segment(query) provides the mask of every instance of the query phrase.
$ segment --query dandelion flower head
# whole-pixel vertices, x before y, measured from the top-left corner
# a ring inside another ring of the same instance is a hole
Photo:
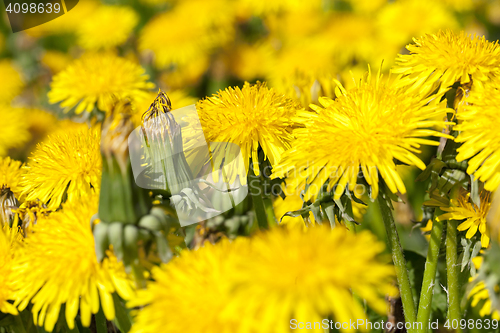
[[[26,120],[26,114],[24,109],[20,108],[15,108],[4,104],[0,104],[0,119],[2,119],[2,126],[0,132],[0,156],[4,156],[7,155],[9,149],[17,148],[21,148],[24,144],[30,140],[30,134],[28,130],[29,123]]]
[[[93,128],[85,128],[74,131],[60,131],[48,136],[47,140],[39,144],[24,168],[25,172],[22,182],[23,192],[26,196],[26,200],[33,201],[39,199],[51,209],[57,209],[63,200],[63,196],[67,195],[67,200],[71,201],[99,191],[101,170],[100,136],[97,130]]]
[[[231,333],[238,332],[239,322],[236,316],[232,317],[226,313],[233,287],[229,277],[236,273],[233,269],[234,263],[229,251],[235,251],[234,245],[225,240],[215,246],[208,243],[201,249],[193,251],[183,251],[180,256],[169,263],[160,267],[153,269],[154,282],[150,282],[146,289],[137,291],[137,297],[126,304],[130,307],[144,306],[135,318],[131,333],[152,333],[156,332],[175,333],[179,332],[192,333],[204,332],[209,333]]]
[[[500,137],[498,134],[498,130],[500,111],[499,107],[500,103],[500,84],[495,85],[490,84],[484,87],[473,87],[468,96],[461,105],[457,113],[458,124],[453,128],[460,133],[455,141],[463,143],[457,150],[457,161],[468,160],[468,164],[467,173],[473,174],[475,178],[485,182],[485,189],[492,191],[496,190],[500,185]]]
[[[21,168],[22,164],[20,161],[13,160],[9,157],[0,157],[0,189],[3,187],[8,188],[13,192],[15,196],[19,199],[21,192],[21,188],[20,184],[23,171]]]
[[[14,264],[14,253],[19,248],[20,240],[22,237],[17,228],[10,228],[8,225],[0,226],[0,313],[9,313],[15,315],[19,314],[14,305],[7,301],[15,299],[15,285],[13,280]]]
[[[0,103],[10,103],[14,97],[20,94],[24,86],[24,81],[19,71],[15,68],[10,60],[0,60],[0,77],[3,78],[0,84]]]
[[[77,29],[79,39],[79,43],[84,49],[91,50],[110,48],[123,44],[128,38],[138,22],[138,16],[132,8],[125,6],[109,6],[103,5],[98,7],[92,15],[92,19],[83,20]]]
[[[450,219],[460,221],[465,220],[456,228],[460,231],[466,231],[467,229],[466,238],[470,239],[479,231],[481,234],[481,241],[482,247],[487,248],[490,242],[490,236],[489,231],[487,228],[487,223],[486,218],[488,214],[491,203],[490,202],[490,193],[486,191],[482,191],[480,194],[480,206],[475,205],[470,198],[470,194],[464,190],[460,190],[457,202],[452,201],[452,206],[448,207],[441,207],[441,209],[447,213],[443,214],[438,217],[441,220],[448,220]]]
[[[43,326],[48,332],[52,331],[59,317],[61,306],[65,304],[65,318],[70,329],[75,328],[75,318],[79,312],[83,326],[89,327],[91,320],[91,314],[96,314],[101,306],[108,321],[116,317],[112,293],[116,292],[124,299],[132,298],[133,291],[132,285],[126,274],[122,264],[108,251],[108,257],[102,263],[98,263],[95,251],[94,240],[90,224],[91,217],[97,212],[98,196],[93,196],[79,202],[65,204],[62,210],[49,215],[40,217],[37,224],[33,228],[34,232],[26,239],[26,245],[17,259],[16,272],[14,278],[17,288],[16,306],[21,310],[25,309],[30,302],[33,304],[32,312],[35,325]]]
[[[412,90],[421,89],[428,91],[434,89],[438,83],[444,88],[448,88],[456,82],[463,84],[471,82],[480,85],[486,82],[499,80],[500,76],[500,47],[497,42],[489,42],[483,37],[469,35],[464,32],[456,33],[448,30],[440,31],[436,34],[427,34],[417,39],[414,39],[414,43],[407,46],[410,55],[399,55],[393,72],[405,75],[400,83]]]
[[[326,181],[330,191],[336,184],[335,197],[339,198],[347,184],[352,192],[356,187],[360,170],[366,182],[371,186],[373,199],[378,195],[379,174],[392,192],[406,193],[406,187],[396,169],[395,160],[424,169],[425,165],[417,156],[422,144],[437,146],[440,143],[424,138],[428,136],[446,136],[440,132],[430,128],[434,126],[442,128],[446,125],[443,120],[447,111],[445,105],[436,101],[433,96],[425,96],[409,93],[405,90],[394,86],[398,81],[383,80],[379,73],[374,79],[370,72],[354,87],[347,91],[339,82],[336,91],[337,99],[323,97],[319,99],[320,106],[310,105],[316,112],[299,112],[298,116],[304,126],[293,131],[296,138],[291,149],[284,153],[281,162],[274,168],[272,178],[289,176],[288,187],[301,188],[309,184],[303,200],[314,198]]]
[[[55,75],[51,84],[51,89],[48,94],[49,102],[53,104],[60,102],[61,107],[68,111],[76,107],[75,113],[90,112],[96,107],[102,111],[109,111],[115,97],[119,99],[125,98],[136,99],[144,98],[148,90],[154,88],[154,84],[148,81],[149,77],[141,66],[133,62],[110,53],[89,53],[74,61],[69,67]]]
[[[243,88],[235,87],[230,87],[220,91],[214,95],[198,102],[197,107],[199,117],[207,142],[225,142],[237,144],[241,150],[244,164],[235,166],[241,182],[245,182],[250,159],[252,158],[254,173],[259,176],[258,157],[258,150],[260,146],[271,165],[277,164],[284,151],[288,149],[293,138],[292,131],[298,124],[293,120],[297,112],[301,107],[298,102],[281,94],[261,83],[254,85],[245,82]]]

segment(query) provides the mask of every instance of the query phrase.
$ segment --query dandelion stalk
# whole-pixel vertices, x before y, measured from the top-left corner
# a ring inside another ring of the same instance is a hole
[[[268,215],[264,201],[263,195],[264,191],[260,177],[256,176],[252,168],[250,168],[248,176],[248,181],[250,194],[252,199],[253,208],[256,215],[257,222],[260,229],[268,229],[269,227]]]
[[[443,222],[436,219],[433,223],[424,272],[422,287],[420,297],[417,318],[417,322],[422,324],[422,329],[417,332],[422,333],[427,332],[428,323],[430,319],[431,311],[431,307],[433,296],[434,285],[436,274],[439,254],[443,231]]]
[[[461,318],[460,299],[460,289],[458,273],[457,235],[457,222],[453,220],[447,221],[446,248],[447,285],[448,287],[448,318],[452,323],[455,319],[459,323]]]
[[[388,238],[389,248],[392,254],[393,261],[395,268],[405,317],[405,321],[413,323],[416,321],[415,306],[413,298],[413,294],[406,266],[406,262],[404,257],[391,207],[390,206],[389,198],[382,194],[378,198],[377,200],[379,204],[384,222]],[[413,333],[413,327],[407,331]]]

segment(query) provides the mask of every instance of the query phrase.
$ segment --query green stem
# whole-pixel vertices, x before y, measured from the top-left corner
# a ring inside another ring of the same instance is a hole
[[[275,226],[278,224],[274,210],[273,204],[272,203],[272,199],[269,197],[267,196],[263,199],[266,212],[267,218],[268,221],[270,226]]]
[[[438,261],[439,253],[441,245],[443,230],[443,222],[435,220],[433,223],[429,244],[423,279],[419,303],[417,318],[417,322],[423,324],[419,328],[418,333],[426,333],[431,313],[431,308]]]
[[[447,223],[446,246],[446,256],[447,276],[448,298],[448,319],[452,322],[456,319],[459,323],[461,318],[460,299],[460,291],[458,267],[457,240],[457,222],[450,219]],[[460,333],[460,328],[456,331]]]
[[[402,302],[405,319],[405,321],[414,324],[416,321],[416,317],[415,306],[413,298],[413,294],[406,265],[406,263],[393,216],[389,201],[391,199],[385,199],[382,194],[379,193],[378,200],[387,234],[389,246],[394,264]],[[414,333],[413,327],[408,329],[408,333]]]
[[[253,208],[256,215],[257,221],[260,229],[269,229],[268,214],[266,210],[266,206],[264,202],[264,190],[262,185],[262,181],[259,177],[255,175],[252,167],[250,167],[248,178],[249,191],[252,198]]]

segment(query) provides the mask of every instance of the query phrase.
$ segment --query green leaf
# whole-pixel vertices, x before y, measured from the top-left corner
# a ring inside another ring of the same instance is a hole
[[[132,324],[131,325],[132,321],[129,311],[125,306],[124,302],[115,292],[113,295],[113,299],[115,306],[115,319],[114,321],[119,330],[123,333],[126,333],[130,331]]]

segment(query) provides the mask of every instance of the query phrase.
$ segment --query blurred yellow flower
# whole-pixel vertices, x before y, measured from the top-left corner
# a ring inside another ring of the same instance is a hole
[[[376,240],[375,236],[365,231],[356,235],[343,228],[330,229],[328,225],[307,228],[305,232],[298,228],[291,229],[277,228],[250,238],[248,256],[240,255],[242,264],[238,272],[247,279],[247,284],[235,298],[244,303],[246,322],[252,321],[257,323],[261,332],[289,332],[291,318],[304,322],[320,321],[330,314],[336,322],[346,322],[357,319],[366,319],[363,304],[353,298],[352,293],[365,300],[370,307],[380,313],[386,313],[388,307],[385,299],[386,295],[397,296],[397,289],[394,284],[395,269],[389,264],[389,257],[381,258],[384,248],[384,244]],[[354,332],[355,330],[343,328],[342,332]],[[336,255],[324,255],[328,253]]]
[[[33,37],[40,38],[52,35],[74,33],[82,23],[91,18],[93,13],[99,5],[100,1],[92,0],[87,0],[83,1],[79,1],[75,7],[63,15],[58,18],[32,28],[25,30],[26,34]],[[63,7],[59,10],[63,11]]]
[[[101,171],[100,135],[95,128],[72,131],[59,131],[49,136],[47,140],[39,144],[24,169],[25,173],[22,181],[23,193],[28,201],[40,200],[52,209],[57,209],[67,195],[67,201],[76,200],[86,195],[99,192]]]
[[[476,307],[480,302],[484,301],[480,308],[479,315],[483,317],[486,316],[491,315],[492,319],[496,320],[500,320],[500,314],[497,310],[492,307],[492,303],[490,298],[488,289],[486,287],[484,282],[482,281],[476,283],[469,294],[468,299],[472,299],[471,306]]]
[[[10,60],[0,60],[0,77],[3,78],[0,84],[0,103],[10,103],[14,97],[20,94],[24,86],[24,81],[22,77],[20,72],[18,71]]]
[[[285,78],[301,73],[310,73],[314,75],[323,75],[334,74],[338,70],[334,61],[332,46],[328,44],[328,39],[320,38],[302,40],[282,48],[276,56],[271,65],[271,69],[268,75],[268,80],[271,85],[277,85]]]
[[[233,6],[229,5],[227,0],[193,0],[179,2],[173,9],[157,16],[148,22],[141,32],[139,43],[139,50],[153,52],[155,65],[160,68],[167,68],[173,64],[184,65],[216,47],[221,46],[231,39],[234,33],[233,23],[234,17]]]
[[[100,5],[91,15],[88,19],[82,21],[77,28],[77,32],[79,39],[77,43],[85,49],[92,50],[113,48],[124,43],[130,36],[139,19],[137,14],[132,8],[125,6],[114,6]]]
[[[17,228],[12,229],[7,225],[0,225],[0,313],[9,313],[15,315],[19,314],[17,310],[8,300],[15,300],[15,282],[13,279],[15,259],[14,258],[15,252],[18,248],[15,244],[20,242],[19,236],[22,238],[18,232]]]
[[[375,12],[381,8],[382,6],[387,5],[387,1],[385,0],[346,0],[347,4],[348,2],[355,12]]]
[[[28,123],[25,116],[25,110],[21,108],[14,108],[0,103],[0,119],[2,119],[2,123],[0,126],[0,156],[4,156],[7,155],[9,149],[23,147],[24,144],[29,141],[30,137],[28,130]]]
[[[437,217],[441,220],[455,220],[460,221],[465,220],[456,228],[460,231],[466,231],[467,229],[466,238],[470,239],[476,234],[478,229],[481,234],[481,241],[482,247],[487,248],[490,242],[490,234],[487,225],[486,218],[488,214],[491,203],[490,202],[490,193],[486,191],[482,191],[480,194],[480,205],[479,207],[471,201],[470,194],[464,190],[461,190],[457,200],[451,200],[451,207],[441,207],[441,210],[448,212]]]
[[[160,80],[168,90],[185,89],[189,86],[194,86],[200,83],[203,76],[210,66],[210,58],[208,54],[200,54],[197,58],[187,63],[180,65],[178,64],[172,68],[163,72],[160,76]]]
[[[337,13],[331,15],[328,23],[322,29],[321,35],[324,42],[323,49],[331,48],[337,66],[342,68],[351,66],[353,62],[363,63],[367,62],[378,66],[383,59],[378,55],[387,47],[377,37],[375,33],[375,23],[373,19],[370,15],[364,15],[349,13]],[[391,57],[395,56],[391,53]]]
[[[46,50],[43,54],[41,60],[42,64],[49,68],[53,75],[63,70],[70,65],[73,60],[71,56],[63,52],[50,50]]]
[[[274,51],[271,45],[267,42],[262,43],[249,45],[250,44],[241,44],[229,54],[229,66],[232,73],[240,79],[248,81],[265,77],[271,69],[271,61]]]
[[[70,110],[76,106],[75,113],[90,112],[96,107],[102,111],[109,111],[114,98],[129,98],[133,100],[143,98],[147,95],[147,90],[154,88],[154,84],[147,81],[149,77],[141,66],[128,60],[109,53],[91,53],[82,56],[63,71],[54,76],[48,96],[50,103],[54,104],[59,102],[66,112]]]
[[[398,56],[395,68],[391,69],[394,73],[403,74],[403,78],[400,82],[400,86],[408,86],[409,90],[413,91],[417,90],[432,91],[438,83],[443,88],[447,88],[459,81],[462,85],[472,81],[475,85],[498,80],[500,76],[500,47],[497,42],[492,43],[481,37],[468,35],[463,31],[459,34],[449,31],[441,31],[436,34],[427,34],[416,40],[406,47],[411,54]]]
[[[250,157],[252,161],[254,174],[259,175],[258,158],[258,150],[260,146],[272,166],[278,163],[284,151],[288,149],[293,138],[292,131],[298,124],[293,120],[297,112],[301,107],[299,103],[281,94],[261,83],[252,85],[247,82],[242,88],[236,87],[230,87],[220,91],[212,96],[198,102],[197,109],[200,120],[207,142],[225,142],[237,144],[241,150],[244,165],[239,165],[237,158],[233,177],[229,177],[232,184],[238,174],[242,183],[246,183],[246,174],[249,169]],[[216,156],[221,155],[214,152]]]
[[[337,99],[323,97],[319,99],[321,106],[312,105],[314,112],[299,112],[300,122],[306,127],[297,129],[293,132],[297,139],[293,143],[291,149],[284,153],[282,161],[273,169],[273,178],[289,176],[288,185],[299,189],[309,184],[303,200],[314,199],[323,185],[328,181],[328,191],[335,187],[335,198],[339,198],[347,184],[350,191],[357,189],[358,172],[362,171],[363,176],[372,189],[371,196],[376,199],[378,192],[379,174],[392,192],[406,193],[406,187],[396,169],[395,160],[424,169],[426,165],[416,156],[422,144],[438,146],[439,142],[422,138],[429,136],[447,136],[439,131],[427,129],[434,126],[445,127],[444,121],[435,119],[446,115],[447,110],[445,104],[435,102],[435,96],[424,96],[413,93],[409,94],[406,89],[395,88],[396,81],[385,82],[378,73],[373,80],[370,72],[354,88],[347,90],[339,83],[336,91]]]
[[[385,295],[397,296],[397,290],[393,283],[395,275],[393,267],[387,263],[389,258],[380,257],[385,247],[366,231],[356,235],[341,228],[331,230],[327,227],[313,227],[304,232],[301,228],[274,228],[266,233],[260,233],[249,239],[239,238],[231,243],[225,240],[215,245],[208,244],[195,251],[184,251],[179,258],[153,271],[154,281],[149,283],[147,289],[138,292],[138,297],[128,303],[129,307],[143,307],[137,313],[131,333],[168,332],[232,332],[289,332],[291,317],[302,321],[319,321],[331,315],[337,323],[366,317],[363,305],[353,298],[352,292],[366,300],[368,305],[379,313],[384,313],[387,309]]]
[[[335,98],[334,89],[336,85],[334,81],[334,76],[330,74],[318,74],[311,72],[300,72],[298,71],[291,75],[283,77],[279,80],[274,80],[273,85],[274,88],[291,98],[298,99],[304,108],[309,109],[311,104],[318,104],[319,97],[325,97],[323,96]]]
[[[70,329],[75,328],[75,318],[79,312],[83,326],[89,327],[91,320],[91,314],[96,314],[101,306],[108,321],[115,318],[114,304],[112,294],[116,291],[123,299],[129,299],[133,294],[133,284],[127,277],[122,264],[108,251],[108,257],[102,263],[98,262],[95,252],[93,235],[90,226],[90,219],[97,211],[97,195],[78,202],[63,205],[63,209],[46,217],[40,217],[26,241],[26,245],[17,258],[14,280],[16,287],[16,306],[21,310],[25,309],[31,301],[33,305],[32,312],[35,325],[44,326],[45,330],[52,331],[58,319],[61,306],[65,304],[65,318]]]
[[[401,0],[390,2],[381,9],[376,18],[378,30],[383,40],[397,47],[394,51],[398,52],[403,46],[411,41],[413,37],[422,35],[426,33],[437,33],[439,30],[450,29],[454,30],[458,28],[458,23],[454,14],[444,5],[442,1],[424,0]],[[395,57],[392,54],[391,58]]]
[[[492,319],[496,320],[500,320],[500,314],[498,310],[493,307],[490,295],[488,290],[484,281],[478,279],[478,275],[469,278],[469,282],[473,283],[473,287],[470,291],[467,297],[468,299],[472,299],[471,306],[474,307],[478,306],[482,302],[483,302],[479,311],[479,315],[483,317],[491,315]],[[483,264],[484,260],[484,256],[477,256],[472,259],[473,266],[475,266],[476,270],[479,270]],[[493,292],[500,292],[499,286],[495,284]]]
[[[308,1],[298,0],[275,0],[271,1],[261,0],[240,0],[237,5],[240,6],[240,11],[252,13],[252,14],[257,16],[262,15],[271,15],[280,14],[284,12],[302,12],[314,9],[318,10],[322,8],[322,0],[312,0]]]
[[[225,240],[215,246],[207,242],[203,248],[193,251],[182,251],[180,256],[168,264],[153,268],[152,275],[154,280],[148,283],[147,289],[139,290],[136,298],[127,303],[128,307],[146,306],[137,312],[131,333],[154,333],[158,332],[173,333],[181,332],[186,333],[236,333],[241,322],[238,316],[231,316],[226,313],[233,294],[234,286],[231,277],[239,273],[233,270],[235,257],[234,252],[238,250],[238,245],[232,244]]]
[[[21,168],[22,164],[20,161],[16,161],[7,156],[8,157],[0,157],[0,189],[5,188],[9,188],[15,195],[16,199],[20,199],[21,189],[20,182],[23,171]]]
[[[457,161],[468,160],[467,172],[483,182],[485,182],[485,189],[492,191],[496,190],[500,185],[500,137],[498,134],[499,119],[500,113],[499,109],[500,101],[500,85],[494,86],[491,81],[484,89],[474,86],[468,97],[464,100],[457,112],[458,124],[453,127],[459,134],[455,141],[463,143],[457,150]]]

